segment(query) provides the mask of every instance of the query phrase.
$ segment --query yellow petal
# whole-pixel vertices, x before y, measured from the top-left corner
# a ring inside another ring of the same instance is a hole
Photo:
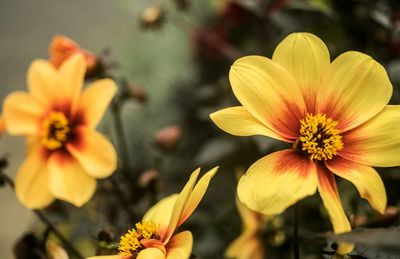
[[[209,115],[214,123],[221,129],[233,135],[239,136],[243,136],[262,135],[273,138],[285,141],[289,141],[278,134],[259,121],[252,115],[242,106],[238,106],[236,107],[232,107],[220,110]]]
[[[45,60],[40,60],[40,59],[32,62],[28,70],[27,83],[30,94],[38,99],[43,103],[47,103],[54,98],[54,96],[58,95],[56,91],[59,91],[58,84],[58,75],[55,69],[52,64],[51,64]]]
[[[116,152],[112,144],[102,135],[94,130],[88,128],[82,127],[76,128],[76,134],[79,135],[79,141],[75,143],[76,142],[71,142],[67,144],[67,148],[70,153],[79,161],[82,166],[87,172],[90,176],[97,178],[104,178],[110,176],[115,170],[117,166],[117,157]]]
[[[158,202],[147,211],[143,218],[143,221],[151,221],[159,225],[157,232],[161,238],[161,240],[163,240],[166,233],[175,203],[178,197],[178,194],[174,194],[164,198]]]
[[[281,66],[275,62],[265,57],[257,56],[247,56],[239,59],[232,65],[229,76],[230,81],[234,94],[240,102],[257,120],[266,125],[271,129],[287,139],[294,139],[298,136],[299,125],[298,120],[304,117],[305,109],[305,104],[300,89],[291,74]]]
[[[84,117],[84,121],[86,125],[94,129],[103,116],[117,90],[117,87],[114,81],[110,79],[103,79],[95,82],[88,86],[84,91],[81,98],[78,109],[82,111]]]
[[[318,165],[318,189],[321,197],[323,201],[324,205],[328,212],[335,233],[341,233],[351,231],[351,227],[349,222],[344,212],[339,194],[337,188],[335,179],[333,173],[328,170],[324,165]]]
[[[3,106],[3,115],[7,132],[12,135],[17,135],[21,134],[30,135],[36,135],[39,133],[40,121],[41,117],[45,114],[46,110],[46,106],[45,108],[40,101],[24,92],[14,92],[9,95],[5,100]]]
[[[86,258],[87,259],[120,259],[122,258],[118,255],[107,255],[105,256],[97,256]]]
[[[265,254],[264,248],[262,243],[261,236],[258,236],[253,233],[248,232],[244,232],[236,239],[229,245],[225,252],[225,257],[229,258],[242,259],[263,259]]]
[[[77,105],[78,99],[82,89],[86,70],[86,63],[83,55],[79,53],[80,54],[75,54],[70,57],[64,62],[62,64],[59,70],[59,81],[61,88],[60,90],[67,99],[71,104],[71,110],[75,111]]]
[[[262,158],[256,161],[240,179],[237,189],[239,200],[249,208],[267,215],[279,214],[299,200],[316,192],[317,182],[315,164],[309,159],[300,155],[294,150],[290,149],[273,153]]]
[[[49,259],[69,259],[69,257],[65,250],[60,246],[54,242],[52,241],[48,241],[46,245],[46,251]]]
[[[383,214],[386,207],[387,202],[387,198],[385,188],[382,180],[379,175],[372,167],[354,163],[348,160],[339,157],[329,161],[326,164],[329,170],[341,177],[346,179],[354,184],[358,190],[362,198],[366,199],[371,205],[374,209]]]
[[[140,252],[136,258],[137,259],[164,259],[166,258],[164,253],[160,250],[157,248],[146,248]]]
[[[163,239],[164,243],[167,243],[172,235],[175,231],[177,227],[179,221],[187,203],[188,203],[190,196],[196,182],[198,176],[200,172],[200,168],[197,168],[191,175],[188,181],[180,193],[179,193],[173,208],[168,227],[165,235]]]
[[[343,137],[344,149],[339,152],[341,156],[354,162],[372,166],[387,167],[400,166],[400,140],[399,136],[400,128],[400,105],[390,105],[385,107],[385,109],[373,118],[359,127],[349,132],[346,132]]]
[[[91,198],[95,191],[96,187],[96,183],[95,179],[87,174],[87,173],[77,161],[67,153],[61,151],[59,152],[53,153],[49,159],[48,165],[51,173],[50,178],[50,188],[55,197],[73,204],[78,207],[82,206],[84,204]]]
[[[200,178],[200,179],[194,187],[186,204],[185,205],[180,218],[178,222],[177,226],[180,226],[183,222],[187,220],[196,208],[202,199],[208,187],[210,181],[214,176],[218,170],[219,167],[215,167],[209,171]]]
[[[392,94],[392,86],[384,68],[378,63],[370,57],[360,52],[346,52],[338,57],[327,68],[321,80],[321,88],[317,97],[317,111],[326,114],[339,123],[337,128],[343,131],[347,131],[360,125],[370,119],[384,109]]]
[[[193,240],[193,239],[192,235],[190,231],[183,231],[173,236],[168,243],[168,244],[166,248],[167,252],[166,259],[185,259],[189,258],[192,252]]]
[[[49,181],[50,173],[46,165],[46,155],[44,151],[39,145],[35,145],[19,169],[15,181],[15,189],[17,197],[23,205],[29,208],[34,209],[38,209],[43,208],[49,205],[54,199],[49,187]]]
[[[237,207],[244,226],[244,229],[254,233],[261,229],[263,227],[264,221],[263,223],[263,218],[260,213],[253,211],[248,208],[236,197],[235,202],[236,200],[236,205]]]
[[[318,90],[320,78],[324,70],[330,63],[330,58],[328,49],[321,39],[314,35],[309,33],[292,33],[285,38],[276,48],[273,54],[272,60],[280,64],[290,72],[296,80],[302,92],[306,102],[307,109],[310,113],[314,110],[315,98],[316,93]]]

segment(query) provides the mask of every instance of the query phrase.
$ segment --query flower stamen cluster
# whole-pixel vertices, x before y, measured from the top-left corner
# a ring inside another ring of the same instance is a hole
[[[311,160],[319,160],[319,161],[332,159],[336,155],[339,150],[343,149],[342,137],[339,133],[341,132],[335,128],[338,123],[330,118],[327,118],[325,114],[319,113],[315,115],[311,114],[307,114],[305,119],[300,120],[300,136],[294,145],[295,148],[308,154]]]
[[[160,239],[159,234],[158,236],[157,231],[158,225],[151,221],[144,221],[135,224],[135,227],[130,230],[124,235],[121,238],[118,248],[118,254],[122,257],[131,257],[136,258],[140,251],[144,249],[144,247],[140,241],[144,239]]]
[[[48,117],[43,120],[42,125],[42,135],[41,142],[47,149],[52,150],[62,148],[68,139],[68,137],[70,130],[69,122],[65,115],[61,112],[51,112]]]

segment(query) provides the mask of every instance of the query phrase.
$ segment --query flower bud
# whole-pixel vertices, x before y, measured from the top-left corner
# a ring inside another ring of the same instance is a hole
[[[164,151],[170,151],[175,148],[175,147],[177,143],[181,137],[181,129],[177,126],[168,126],[158,131],[155,135],[154,139],[157,146]]]
[[[165,19],[165,15],[164,12],[160,6],[151,6],[147,8],[143,11],[141,15],[140,20],[142,27],[146,29],[153,28],[153,29],[157,28],[163,23]]]

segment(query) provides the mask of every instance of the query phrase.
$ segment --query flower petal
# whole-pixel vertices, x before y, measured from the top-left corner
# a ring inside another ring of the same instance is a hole
[[[235,95],[240,102],[257,120],[266,125],[271,129],[287,139],[294,139],[297,137],[299,128],[299,120],[304,117],[305,109],[305,104],[300,89],[291,74],[281,66],[268,58],[259,56],[247,56],[239,59],[232,65],[229,76],[233,91]]]
[[[73,157],[64,151],[60,151],[52,154],[48,162],[49,169],[51,173],[50,180],[50,188],[55,197],[73,204],[78,207],[79,207],[86,203],[94,194],[96,187],[96,182],[94,178],[88,175],[86,171],[82,167]]]
[[[285,38],[276,48],[273,54],[272,60],[283,66],[287,70],[291,73],[296,80],[303,94],[308,112],[313,112],[315,103],[315,99],[322,73],[326,67],[330,64],[330,58],[329,51],[323,41],[313,34],[307,33],[292,33]]]
[[[46,162],[47,156],[44,151],[40,146],[41,145],[37,145],[32,148],[27,157],[19,169],[15,181],[15,187],[16,195],[20,202],[25,206],[31,209],[38,209],[43,208],[49,205],[54,199],[49,187],[49,180],[50,174],[47,168]]]
[[[106,255],[104,256],[97,256],[86,258],[87,259],[120,259],[122,258],[118,255]]]
[[[157,248],[146,248],[140,252],[136,258],[137,259],[164,259],[166,258],[164,253],[160,250]]]
[[[262,135],[273,138],[285,141],[289,141],[277,133],[266,126],[259,121],[242,106],[237,106],[220,110],[209,115],[214,123],[221,129],[233,135],[239,136],[243,136]]]
[[[85,127],[80,127],[76,129],[76,133],[79,137],[79,141],[67,143],[67,148],[70,153],[77,159],[90,176],[97,178],[104,178],[110,176],[115,170],[117,166],[117,157],[116,152],[112,144],[102,135],[96,131]]]
[[[318,189],[321,197],[323,201],[324,205],[327,210],[333,226],[335,233],[341,233],[350,231],[351,227],[346,215],[345,215],[337,188],[335,179],[333,173],[331,172],[323,165],[317,164],[318,172]]]
[[[266,156],[256,161],[240,179],[237,189],[239,200],[243,203],[250,209],[260,212],[267,215],[279,214],[299,200],[316,192],[317,182],[315,165],[310,159],[299,154],[294,150],[290,149],[276,152]]]
[[[78,109],[82,111],[84,118],[85,123],[91,128],[95,128],[103,116],[117,90],[117,87],[114,81],[110,79],[103,79],[94,82],[85,89],[82,95],[79,105]]]
[[[49,259],[69,259],[69,257],[67,253],[64,248],[59,245],[53,241],[49,240],[46,244],[46,252]]]
[[[317,97],[317,112],[325,113],[330,117],[339,123],[337,128],[343,131],[347,131],[360,125],[370,119],[384,109],[392,94],[392,86],[385,70],[382,66],[370,57],[362,53],[353,51],[344,53],[337,58],[327,67],[321,80],[321,87]]]
[[[86,63],[83,55],[79,53],[73,55],[63,62],[59,70],[59,83],[62,88],[62,92],[65,97],[71,102],[71,110],[75,111],[78,100],[81,90],[83,86],[84,78],[86,70]]]
[[[340,156],[352,161],[366,165],[373,166],[385,167],[400,166],[400,140],[399,136],[400,128],[400,105],[387,105],[383,111],[373,118],[359,127],[351,131],[347,132],[343,135],[344,149],[339,152]]]
[[[189,200],[192,191],[195,185],[197,179],[200,172],[200,168],[197,168],[191,175],[188,181],[180,193],[179,193],[173,208],[167,230],[164,237],[162,239],[166,245],[166,242],[167,244],[169,240],[175,231],[177,227],[179,221],[185,208],[185,207]]]
[[[173,236],[169,242],[166,248],[167,252],[166,259],[185,259],[189,258],[192,252],[193,243],[193,239],[192,235],[190,231],[183,231]]]
[[[212,169],[203,175],[194,187],[193,191],[190,194],[188,201],[185,205],[180,218],[178,222],[177,226],[179,226],[190,217],[190,216],[197,207],[204,195],[207,190],[210,181],[214,176],[218,170],[218,166]]]
[[[36,135],[39,133],[40,121],[41,117],[45,114],[47,108],[43,106],[40,101],[24,92],[14,92],[9,95],[5,100],[3,106],[3,114],[5,122],[6,129],[9,134],[14,135],[24,134],[27,135]]]
[[[44,103],[47,103],[54,98],[58,89],[58,75],[56,69],[48,61],[39,59],[32,62],[28,70],[27,81],[28,88],[31,95],[35,97]]]
[[[174,194],[164,198],[158,202],[147,211],[143,218],[143,221],[151,221],[159,225],[158,230],[157,229],[158,235],[161,237],[162,241],[165,235],[171,218],[173,208],[178,197],[178,194]]]
[[[263,215],[246,207],[242,202],[241,203],[237,197],[236,196],[235,202],[244,226],[244,229],[249,231],[253,233],[257,232],[262,228],[264,224]]]
[[[361,165],[339,157],[338,157],[333,160],[328,161],[326,164],[329,170],[330,170],[335,174],[341,177],[346,179],[354,184],[358,190],[362,198],[366,199],[371,205],[374,209],[383,214],[386,207],[387,202],[387,198],[385,188],[382,180],[379,175],[372,167]]]
[[[229,245],[224,254],[226,258],[247,259],[247,258],[256,259],[261,259],[265,258],[264,248],[262,243],[261,236],[259,236],[253,232],[249,231],[245,231],[236,239]]]

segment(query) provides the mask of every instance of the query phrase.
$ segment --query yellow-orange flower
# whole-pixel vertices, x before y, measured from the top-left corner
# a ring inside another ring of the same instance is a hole
[[[72,56],[57,70],[48,62],[44,60],[35,60],[30,66],[27,79],[28,87],[28,92],[17,91],[10,94],[3,103],[3,114],[7,132],[12,135],[26,135],[28,143],[27,157],[19,169],[15,181],[16,194],[21,203],[30,208],[43,208],[57,198],[67,201],[77,206],[81,206],[91,198],[96,188],[96,178],[105,178],[112,174],[116,167],[116,152],[111,143],[95,129],[107,108],[116,91],[116,86],[113,80],[107,79],[98,80],[82,91],[85,69],[85,59],[80,53]]]
[[[236,198],[236,204],[243,222],[243,230],[239,237],[233,241],[225,251],[225,257],[229,258],[242,259],[261,259],[265,258],[265,251],[264,246],[262,240],[262,233],[266,220],[265,216],[260,213],[253,211],[249,209]]]
[[[135,224],[135,227],[122,236],[119,245],[119,255],[97,256],[88,258],[89,259],[129,259],[133,258],[140,259],[188,259],[192,251],[193,239],[190,231],[183,231],[175,234],[178,227],[189,218],[200,202],[206,191],[210,181],[217,171],[217,166],[204,175],[196,184],[196,181],[200,172],[200,168],[193,172],[189,180],[183,189],[179,194],[174,194],[163,199],[151,208],[144,216],[142,221]]]
[[[352,182],[358,190],[361,196],[367,200],[375,210],[382,213],[386,206],[387,198],[382,180],[372,166],[387,167],[400,165],[400,105],[387,105],[392,93],[392,86],[384,68],[372,58],[360,52],[350,51],[342,54],[331,63],[329,52],[325,44],[317,36],[307,33],[295,33],[286,37],[276,48],[271,59],[259,56],[247,56],[239,59],[232,65],[229,76],[233,91],[242,106],[227,108],[211,114],[211,119],[222,129],[231,134],[240,136],[263,135],[290,143],[291,148],[268,155],[255,162],[241,178],[237,190],[239,199],[249,208],[268,215],[281,213],[288,207],[305,197],[314,194],[317,189],[329,214],[335,233],[350,231],[351,227],[342,207],[334,175],[344,178]]]
[[[65,36],[61,35],[55,35],[52,40],[49,47],[49,53],[50,57],[49,59],[50,63],[54,65],[58,69],[64,61],[65,61],[71,56],[75,54],[80,53],[84,55],[87,69],[87,72],[89,72],[96,67],[97,63],[96,56],[87,50],[81,48],[76,42],[69,38]]]

